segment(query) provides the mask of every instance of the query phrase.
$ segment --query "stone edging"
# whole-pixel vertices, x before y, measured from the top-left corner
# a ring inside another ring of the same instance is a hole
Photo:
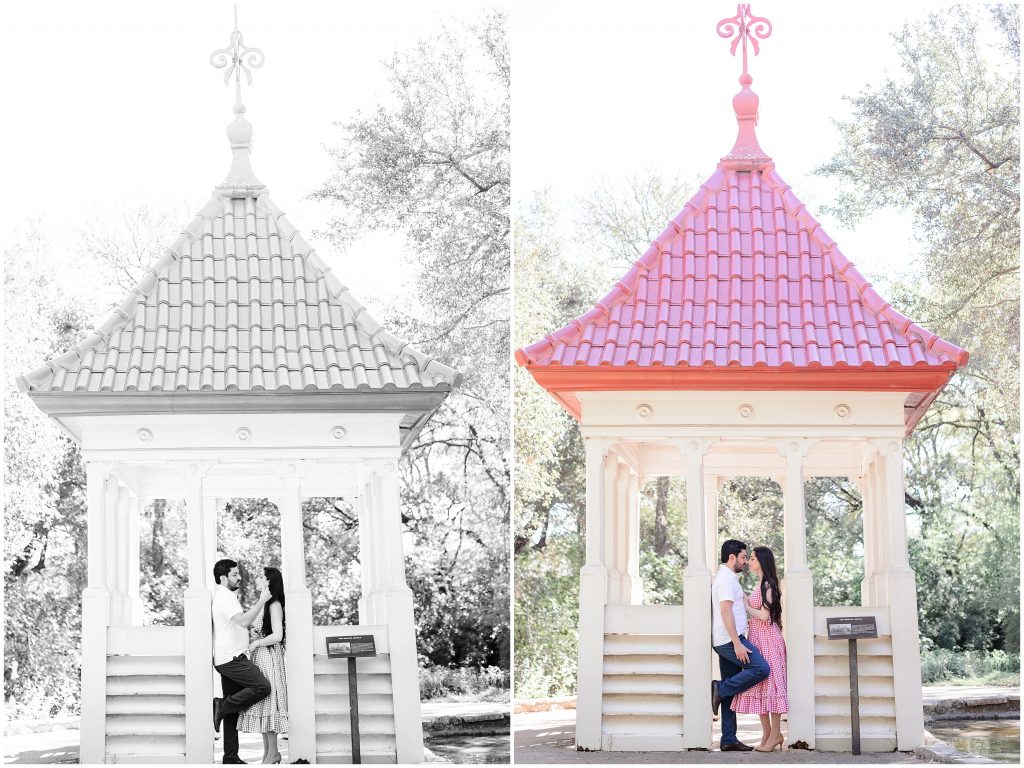
[[[536,712],[553,711],[561,709],[576,709],[576,697],[559,697],[557,698],[525,699],[515,701],[513,712],[517,714],[521,713]]]
[[[930,732],[925,731],[925,744],[914,749],[915,754],[925,759],[946,764],[997,764],[998,761],[987,758],[960,752],[947,743],[933,736]]]
[[[927,720],[934,721],[953,719],[995,719],[1012,716],[1020,711],[1020,692],[1008,692],[999,694],[966,696],[961,698],[948,698],[924,702],[924,713]]]

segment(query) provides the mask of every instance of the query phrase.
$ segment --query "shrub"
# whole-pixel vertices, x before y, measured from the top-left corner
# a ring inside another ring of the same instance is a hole
[[[1020,654],[1009,654],[1002,650],[984,651],[955,651],[939,648],[928,649],[921,648],[922,683],[954,683],[967,680],[998,685],[1010,685],[1019,683],[1020,661]]]
[[[470,667],[420,666],[420,691],[422,700],[453,699],[465,701],[508,701],[510,673],[495,666],[478,668]]]

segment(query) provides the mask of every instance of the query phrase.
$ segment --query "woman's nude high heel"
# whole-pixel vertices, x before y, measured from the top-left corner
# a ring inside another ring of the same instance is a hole
[[[760,752],[773,752],[777,747],[782,751],[785,738],[780,734],[775,740],[771,740],[764,746],[755,746],[753,750]]]

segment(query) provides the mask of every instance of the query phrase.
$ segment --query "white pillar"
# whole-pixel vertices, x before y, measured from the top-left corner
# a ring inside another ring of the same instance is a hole
[[[610,497],[612,503],[608,505],[608,542],[610,578],[609,583],[609,604],[628,604],[631,596],[631,588],[628,570],[630,521],[629,516],[629,466],[612,456],[606,475],[611,491]]]
[[[213,763],[213,735],[211,731],[211,721],[213,690],[211,668],[213,657],[211,598],[204,567],[203,484],[208,465],[197,462],[189,462],[184,467],[188,564],[188,584],[184,599],[185,645],[186,763]]]
[[[924,732],[921,684],[920,651],[915,573],[909,565],[905,505],[905,492],[903,466],[903,445],[900,439],[877,441],[881,463],[885,517],[888,523],[888,566],[884,580],[887,588],[892,636],[897,738],[897,748],[902,751],[912,750],[924,743]]]
[[[813,582],[807,559],[804,481],[802,463],[812,442],[805,439],[782,440],[780,446],[787,462],[783,486],[784,496],[784,547],[785,577],[782,582],[785,634],[787,649],[787,680],[789,704],[787,743],[804,740],[812,750],[815,746],[814,643],[813,617],[814,613]]]
[[[220,499],[212,497],[204,497],[203,502],[204,560],[204,574],[212,594],[216,589],[212,573],[214,565],[217,561],[217,518],[221,503]]]
[[[358,531],[361,592],[358,602],[358,623],[366,625],[372,624],[370,617],[370,595],[374,585],[372,566],[372,542],[371,529],[373,518],[369,497],[368,474],[365,469],[359,469],[356,485],[357,489],[354,504],[358,520]]]
[[[138,493],[132,493],[129,498],[127,536],[128,540],[127,595],[129,604],[128,613],[128,623],[133,626],[142,626],[142,603],[140,595],[140,534],[139,530],[141,502]]]
[[[722,482],[722,478],[718,476],[707,476],[704,480],[705,504],[707,525],[705,534],[706,542],[706,562],[712,575],[716,574],[720,561],[720,543],[718,539],[719,495]]]
[[[605,562],[605,462],[612,442],[608,439],[586,437],[585,442],[586,462],[586,559],[580,574],[576,726],[576,744],[578,749],[601,750],[604,631],[604,615],[608,594],[608,573]]]
[[[424,755],[412,591],[407,585],[402,541],[401,506],[397,455],[391,459],[373,463],[376,526],[374,530],[373,552],[379,561],[381,581],[378,593],[382,599],[386,619],[390,650],[395,730],[398,763],[423,763]]]
[[[885,575],[892,563],[891,548],[888,543],[891,525],[887,511],[887,505],[885,495],[885,482],[882,459],[876,454],[870,464],[870,477],[875,526],[873,537],[876,556],[873,583],[873,595],[878,605],[889,605],[889,591]]]
[[[314,695],[314,665],[312,599],[306,580],[302,518],[302,498],[298,463],[290,462],[283,466],[283,488],[280,508],[282,568],[287,607],[287,624],[286,661],[289,714],[289,755],[291,762],[301,758],[316,763],[315,716]]]
[[[123,531],[126,521],[122,520],[122,487],[114,474],[106,485],[104,508],[106,519],[105,534],[105,553],[106,584],[110,594],[110,613],[109,624],[115,626],[121,625],[126,597],[122,591]]]
[[[704,457],[713,440],[709,439],[689,439],[676,443],[685,455],[686,465],[688,562],[684,572],[684,686],[683,745],[687,748],[708,749],[712,743],[712,715],[710,704],[711,669],[707,661],[713,653],[711,645],[711,573],[706,559],[707,531],[704,479]]]
[[[107,486],[115,482],[110,476],[110,466],[106,463],[87,461],[86,466],[87,498],[87,537],[88,583],[82,594],[82,631],[80,763],[105,763],[106,664],[107,632],[110,616],[110,595],[106,585],[105,553],[107,512],[104,508],[107,497]]]
[[[857,485],[862,501],[863,551],[864,574],[861,584],[861,605],[866,607],[876,605],[874,597],[872,578],[876,568],[876,553],[871,541],[875,530],[874,511],[871,506],[868,490],[868,479],[866,474],[851,478]]]
[[[627,491],[628,503],[628,548],[627,573],[629,580],[629,603],[635,605],[642,605],[644,597],[643,582],[640,573],[640,497],[641,477],[635,472],[630,472]]]

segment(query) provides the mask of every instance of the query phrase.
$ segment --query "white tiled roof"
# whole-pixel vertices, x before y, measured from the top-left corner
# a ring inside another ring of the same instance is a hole
[[[131,295],[85,341],[36,370],[18,378],[19,389],[30,392],[127,392],[384,391],[430,389],[446,391],[461,381],[461,375],[384,331],[300,236],[258,183],[252,187],[222,186],[169,250],[148,272]]]

